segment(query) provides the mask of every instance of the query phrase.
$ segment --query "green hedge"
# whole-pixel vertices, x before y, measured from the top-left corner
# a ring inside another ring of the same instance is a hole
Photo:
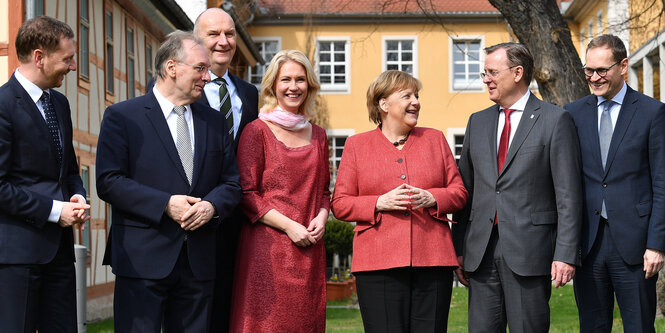
[[[341,258],[352,254],[354,231],[353,232],[354,227],[352,224],[344,222],[331,218],[326,222],[324,237],[324,241],[326,253],[331,255],[335,253],[339,254]]]

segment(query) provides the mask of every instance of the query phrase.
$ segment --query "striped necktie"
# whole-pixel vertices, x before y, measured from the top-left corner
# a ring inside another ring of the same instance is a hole
[[[227,86],[227,83],[225,79],[221,77],[217,77],[214,81],[220,85],[219,91],[220,103],[220,111],[224,116],[226,121],[226,125],[228,132],[229,137],[234,141],[234,123],[233,114],[230,96]]]

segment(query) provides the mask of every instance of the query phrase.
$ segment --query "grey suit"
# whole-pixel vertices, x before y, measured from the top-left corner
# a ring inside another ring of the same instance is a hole
[[[549,327],[550,274],[553,260],[576,265],[580,263],[580,243],[582,208],[582,197],[579,144],[571,116],[561,108],[545,103],[531,94],[509,148],[503,170],[499,173],[497,169],[497,132],[499,109],[498,104],[473,114],[468,123],[459,168],[470,197],[466,207],[454,216],[453,235],[456,252],[464,257],[464,269],[470,273],[470,286],[469,330],[505,330],[506,316],[511,332],[546,332]],[[496,275],[493,283],[486,274],[493,270]],[[498,224],[494,226],[494,217],[498,216]],[[525,292],[531,294],[523,298]]]

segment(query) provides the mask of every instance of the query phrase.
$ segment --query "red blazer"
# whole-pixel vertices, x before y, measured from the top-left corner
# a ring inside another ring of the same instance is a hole
[[[339,169],[332,204],[334,216],[342,220],[356,222],[352,266],[352,272],[379,270],[399,267],[458,266],[446,214],[458,211],[465,205],[468,195],[460,176],[453,156],[442,132],[433,129],[416,127],[412,131],[402,150],[398,150],[378,129],[350,137],[346,142]],[[437,204],[433,207],[424,209],[375,213],[375,207],[379,196],[397,187],[403,183],[428,190],[434,197]]]

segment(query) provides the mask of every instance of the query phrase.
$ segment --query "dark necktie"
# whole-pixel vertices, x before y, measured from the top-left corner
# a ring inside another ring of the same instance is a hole
[[[186,110],[185,106],[175,106],[173,110],[177,115],[177,121],[176,134],[177,132],[176,146],[179,156],[187,177],[189,183],[191,186],[193,170],[193,156],[188,125],[184,113]]]
[[[601,114],[599,133],[599,139],[601,154],[601,159],[604,170],[606,166],[607,157],[612,136],[613,132],[612,123],[610,112],[611,108],[614,103],[612,100],[607,100],[603,102],[604,106],[603,110]],[[603,199],[601,210],[601,215],[603,218],[607,218],[606,207],[605,202]]]
[[[54,107],[51,101],[50,96],[48,92],[44,92],[40,98],[44,112],[45,116],[45,120],[51,137],[52,143],[56,149],[57,153],[56,155],[57,157],[58,165],[61,166],[63,157],[63,150],[60,141],[59,129],[58,122]]]
[[[501,172],[505,162],[507,156],[507,152],[509,144],[511,130],[510,119],[510,114],[516,110],[510,109],[504,109],[505,121],[503,129],[501,134],[498,152],[497,158],[498,172]]]
[[[227,83],[225,79],[221,77],[217,77],[214,81],[220,85],[219,91],[220,103],[220,111],[224,116],[226,120],[227,130],[228,128],[228,134],[233,141],[234,139],[234,133],[233,131],[234,127],[233,112],[232,112],[230,96],[227,86]]]

